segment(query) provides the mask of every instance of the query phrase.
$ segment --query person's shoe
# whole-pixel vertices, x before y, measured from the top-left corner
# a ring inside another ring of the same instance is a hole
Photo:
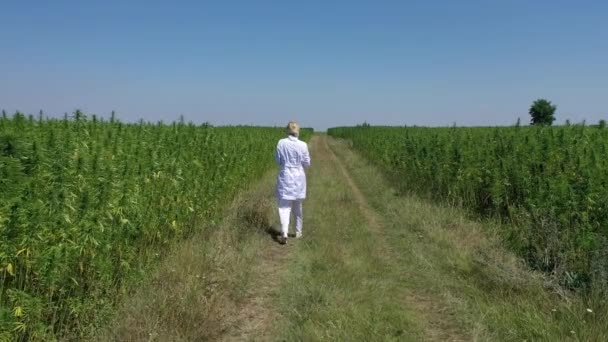
[[[302,232],[296,232],[296,235],[295,236],[297,239],[302,238]]]
[[[287,244],[287,238],[286,236],[282,236],[280,237],[279,238],[279,243],[283,245]]]

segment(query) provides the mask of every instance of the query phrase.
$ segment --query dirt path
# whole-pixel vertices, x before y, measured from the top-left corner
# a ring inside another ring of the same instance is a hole
[[[321,138],[322,142],[322,149],[318,152],[328,154],[333,163],[339,168],[343,177],[347,182],[358,205],[366,219],[368,224],[368,227],[378,234],[381,234],[378,216],[370,207],[361,191],[355,183],[347,170],[328,145],[328,136],[324,136]]]
[[[273,340],[272,335],[273,324],[277,319],[277,311],[273,304],[272,299],[280,285],[280,279],[277,275],[285,272],[292,254],[293,245],[283,246],[269,239],[264,251],[259,255],[259,263],[252,265],[253,272],[256,276],[255,286],[249,289],[249,291],[241,305],[240,309],[233,325],[232,329],[228,330],[225,335],[220,338],[221,341],[268,341]]]

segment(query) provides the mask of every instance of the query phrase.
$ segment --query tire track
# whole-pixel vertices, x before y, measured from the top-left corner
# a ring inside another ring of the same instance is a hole
[[[450,321],[441,315],[443,305],[433,298],[423,294],[416,293],[408,289],[404,289],[399,299],[403,300],[403,304],[415,312],[424,319],[425,324],[423,330],[426,341],[466,341],[470,340],[461,330],[457,322]],[[386,240],[382,231],[382,220],[380,216],[369,204],[364,195],[351,176],[347,169],[328,144],[328,136],[322,136],[322,143],[323,149],[327,150],[331,159],[340,170],[342,175],[348,184],[359,207],[368,224],[368,227],[374,234],[380,242],[383,250],[379,253],[387,264],[392,266],[391,269],[398,269],[391,254],[396,253]]]

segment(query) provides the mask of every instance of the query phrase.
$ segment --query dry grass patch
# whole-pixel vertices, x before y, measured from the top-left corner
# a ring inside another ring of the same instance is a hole
[[[265,181],[240,195],[226,212],[226,218],[216,226],[206,228],[188,240],[176,244],[168,255],[132,295],[130,295],[118,309],[110,326],[100,335],[99,340],[129,341],[197,341],[218,339],[235,324],[242,304],[247,298],[253,275],[251,265],[261,253],[263,243],[267,243],[269,238],[267,232],[272,226],[272,206],[271,198],[272,176],[268,176]]]

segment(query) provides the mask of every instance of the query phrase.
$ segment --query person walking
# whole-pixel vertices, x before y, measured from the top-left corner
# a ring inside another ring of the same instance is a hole
[[[280,140],[277,145],[275,155],[275,160],[280,168],[277,179],[276,194],[278,201],[278,208],[281,225],[281,234],[279,241],[282,245],[287,243],[289,225],[292,210],[295,217],[296,234],[296,238],[302,238],[303,217],[302,202],[306,196],[306,179],[305,168],[310,167],[310,157],[307,144],[299,139],[299,125],[295,122],[290,122],[287,126],[287,137]]]

